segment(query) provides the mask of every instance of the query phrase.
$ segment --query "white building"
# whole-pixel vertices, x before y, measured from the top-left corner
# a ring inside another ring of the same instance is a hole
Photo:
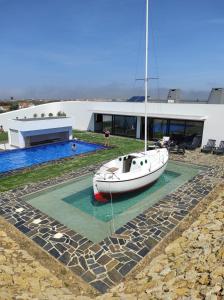
[[[8,121],[8,127],[9,145],[12,147],[22,148],[50,142],[63,141],[67,140],[72,139],[72,124],[71,119],[66,117],[60,118],[32,118],[14,119]]]
[[[0,114],[0,125],[3,125],[4,130],[10,130],[11,119],[22,118],[26,117],[29,118],[36,114],[39,116],[43,113],[47,115],[51,113],[56,116],[58,111],[63,111],[70,119],[72,127],[77,129],[101,132],[106,128],[110,130],[112,134],[117,135],[127,136],[135,138],[144,138],[144,103],[126,102],[115,102],[72,101],[50,103],[6,113]],[[190,102],[171,101],[163,102],[151,102],[147,104],[148,120],[148,136],[150,139],[160,137],[164,135],[172,136],[178,140],[186,139],[191,140],[194,135],[202,135],[202,145],[206,144],[208,139],[216,139],[217,144],[224,139],[224,106],[223,102],[216,99],[216,103],[212,101],[211,94],[208,103]],[[220,93],[220,89],[215,89],[215,93]]]

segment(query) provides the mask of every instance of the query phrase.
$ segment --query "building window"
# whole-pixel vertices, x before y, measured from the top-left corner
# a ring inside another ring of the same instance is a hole
[[[132,137],[136,138],[136,127],[137,119],[136,117],[126,116],[115,115],[114,117],[113,124],[113,134],[118,135]]]
[[[183,142],[185,134],[185,121],[183,120],[170,120],[169,125],[169,130],[168,130],[170,138],[178,143],[179,143]]]
[[[167,135],[167,120],[165,119],[153,119],[153,124],[152,128],[153,132],[153,138],[162,138],[162,137]]]
[[[186,121],[186,125],[185,134],[186,136],[190,136],[201,135],[202,137],[203,129],[203,122],[195,121]]]
[[[95,118],[96,123],[101,123],[103,121],[102,114],[97,114],[96,113]]]
[[[95,114],[94,131],[97,132],[101,133],[106,129],[108,129],[112,134],[112,115],[100,114]]]
[[[103,115],[103,131],[105,131],[105,129],[109,130],[112,134],[112,124],[113,126],[112,121],[112,115]]]
[[[203,126],[204,122],[202,121],[196,121],[180,120],[170,119],[152,118],[148,118],[147,125],[148,123],[148,140],[156,139],[160,139],[164,136],[169,136],[178,143],[187,142],[189,142],[193,140],[194,136],[198,135],[202,136],[203,132]],[[142,117],[141,120],[141,139],[144,139],[144,117]]]
[[[102,132],[107,128],[111,133],[111,134],[130,137],[136,138],[137,117],[128,116],[116,115],[96,114],[95,115],[95,123],[94,128],[95,132]]]

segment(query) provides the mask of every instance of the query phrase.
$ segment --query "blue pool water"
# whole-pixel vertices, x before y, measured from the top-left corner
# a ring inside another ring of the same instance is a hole
[[[68,141],[66,142],[62,142],[44,145],[23,149],[19,149],[2,152],[0,152],[0,173],[2,173],[24,168],[43,163],[64,158],[78,155],[95,151],[101,149],[105,149],[105,147],[101,145],[88,143],[81,141],[75,141],[76,146],[76,150],[72,150],[72,145],[74,141]]]

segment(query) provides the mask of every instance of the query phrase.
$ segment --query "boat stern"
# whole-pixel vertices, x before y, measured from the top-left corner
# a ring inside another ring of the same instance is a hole
[[[104,203],[108,202],[108,199],[107,199],[105,194],[100,192],[98,189],[97,185],[97,181],[95,177],[93,179],[93,186],[94,198],[97,202]]]

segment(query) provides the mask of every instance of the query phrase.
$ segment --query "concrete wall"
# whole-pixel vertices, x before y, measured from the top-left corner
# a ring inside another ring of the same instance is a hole
[[[43,112],[46,115],[44,116],[48,116],[49,113],[53,113],[54,116],[58,115],[57,114],[61,109],[61,107],[60,102],[56,102],[54,103],[50,103],[36,106],[28,108],[17,110],[5,113],[0,114],[0,125],[3,125],[4,130],[7,131],[8,131],[9,127],[9,120],[14,119],[16,119],[16,117],[22,118],[26,117],[28,118],[32,118],[34,114],[37,114],[39,118]]]
[[[50,112],[55,114],[60,110],[65,112],[71,119],[73,128],[84,130],[94,130],[94,121],[93,117],[94,113],[102,113],[115,114],[139,116],[144,114],[144,103],[120,102],[114,102],[73,101],[69,102],[61,102],[46,104],[30,108],[18,110],[18,111],[0,114],[0,125],[3,125],[4,129],[8,130],[9,119],[14,118],[17,116],[24,117],[24,113],[28,116],[32,117],[35,112],[40,113],[44,112],[46,115]],[[223,130],[224,126],[224,105],[220,104],[216,104],[168,103],[148,103],[148,115],[154,117],[172,118],[194,120],[201,120],[205,119],[202,145],[206,144],[206,143],[209,138],[215,138],[218,144],[220,140],[224,140],[224,134]]]
[[[19,147],[20,143],[20,136],[18,130],[13,130],[12,128],[9,132],[9,144],[15,146],[15,147]]]
[[[223,130],[224,126],[224,105],[220,104],[214,104],[170,103],[150,103],[148,106],[148,114],[153,117],[176,118],[194,120],[204,120],[204,129],[202,145],[206,144],[209,138],[213,138],[217,140],[217,144],[222,140],[224,140],[224,134]],[[115,102],[76,102],[61,102],[62,107],[61,109],[69,116],[75,120],[75,128],[82,130],[94,130],[93,113],[95,112],[104,113],[119,114],[133,115],[144,114],[144,103]]]

